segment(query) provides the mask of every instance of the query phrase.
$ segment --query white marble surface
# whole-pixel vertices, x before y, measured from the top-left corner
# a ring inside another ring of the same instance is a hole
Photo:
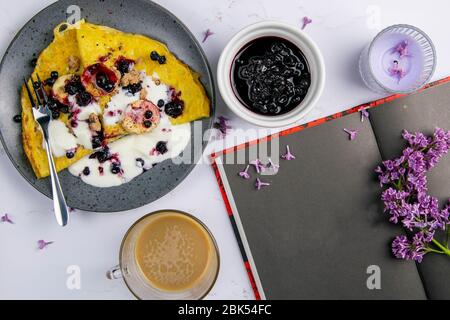
[[[219,245],[223,265],[217,282],[208,299],[254,299],[235,239],[211,167],[205,164],[198,165],[185,181],[168,195],[147,206],[134,210],[117,214],[107,215],[76,211],[72,215],[70,225],[64,229],[59,228],[54,221],[51,201],[36,191],[16,172],[2,149],[0,155],[0,215],[8,213],[16,224],[0,223],[0,299],[133,299],[122,281],[110,281],[105,278],[105,271],[117,263],[119,244],[124,233],[133,222],[146,213],[163,208],[174,208],[190,212],[204,221],[214,233]],[[379,97],[364,87],[357,72],[357,59],[360,51],[382,27],[397,23],[409,23],[425,30],[434,41],[438,55],[438,65],[433,80],[450,75],[450,43],[445,25],[450,7],[450,2],[443,0],[424,1],[420,0],[350,0],[340,1],[318,0],[279,0],[198,0],[194,1],[158,0],[160,4],[170,10],[184,22],[201,41],[203,31],[209,28],[215,33],[202,45],[214,70],[221,50],[232,35],[246,25],[265,19],[276,19],[300,26],[303,15],[312,18],[313,22],[305,30],[318,44],[324,55],[327,71],[327,79],[324,93],[317,106],[302,122],[313,120]],[[53,1],[49,0],[17,0],[15,6],[5,1],[0,1],[0,53],[2,54],[19,28],[37,12]],[[69,290],[66,285],[68,266],[80,266],[81,274],[81,290]],[[251,126],[232,116],[220,100],[217,113],[230,116],[232,127],[247,129]],[[36,250],[36,242],[39,238],[55,242],[43,251]],[[225,141],[226,145],[235,144],[243,138],[230,135]],[[224,144],[216,141],[209,149],[220,149]],[[264,129],[259,134],[268,134]]]

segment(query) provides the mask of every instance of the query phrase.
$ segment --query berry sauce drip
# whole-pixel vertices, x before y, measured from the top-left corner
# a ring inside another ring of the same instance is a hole
[[[290,42],[284,39],[276,37],[261,37],[247,44],[235,57],[231,76],[235,95],[249,110],[259,114],[274,116],[283,114],[289,112],[301,103],[305,97],[311,84],[311,78],[308,64],[303,54],[299,48]]]

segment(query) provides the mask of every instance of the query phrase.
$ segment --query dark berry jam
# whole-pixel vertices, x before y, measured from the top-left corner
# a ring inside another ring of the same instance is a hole
[[[234,59],[231,75],[232,86],[235,94],[242,104],[255,113],[272,116],[284,114],[294,109],[305,98],[311,83],[310,71],[306,58],[299,48],[287,40],[277,37],[262,37],[254,40],[243,47]]]

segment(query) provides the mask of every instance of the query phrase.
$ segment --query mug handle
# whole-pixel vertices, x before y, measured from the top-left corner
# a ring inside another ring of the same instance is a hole
[[[116,265],[106,272],[106,276],[109,280],[113,280],[123,278],[123,275],[121,270],[120,265]]]

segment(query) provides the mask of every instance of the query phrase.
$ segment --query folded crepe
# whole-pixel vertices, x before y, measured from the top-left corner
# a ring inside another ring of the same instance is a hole
[[[135,61],[134,70],[143,71],[148,75],[157,75],[158,79],[173,90],[183,102],[184,108],[183,113],[175,118],[170,118],[171,123],[175,125],[189,122],[210,116],[210,103],[204,88],[199,79],[200,75],[192,70],[172,54],[165,45],[157,41],[141,35],[126,33],[108,27],[91,24],[83,20],[74,25],[61,24],[54,29],[54,41],[39,55],[33,75],[39,74],[41,78],[48,77],[52,71],[57,71],[60,76],[70,74],[81,75],[86,68],[100,61],[109,68],[114,69],[116,60],[121,57]],[[49,171],[46,153],[42,141],[42,134],[38,124],[34,121],[30,102],[23,87],[21,94],[22,108],[22,126],[24,150],[37,177],[42,178],[49,175]],[[58,171],[65,169],[81,158],[94,151],[79,145],[73,158],[61,157],[55,157],[55,164]],[[105,122],[100,114],[103,136],[110,140],[115,140],[127,134],[120,123],[111,124]],[[98,103],[103,111],[110,100],[112,95],[105,95],[96,97]],[[154,50],[167,59],[163,65],[151,59],[149,54]],[[61,114],[59,120],[63,121],[70,130],[68,114]]]

